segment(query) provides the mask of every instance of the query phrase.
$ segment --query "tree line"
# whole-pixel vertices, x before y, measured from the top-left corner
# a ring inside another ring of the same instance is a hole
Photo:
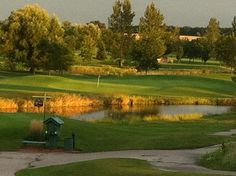
[[[205,32],[200,39],[191,41],[184,41],[180,40],[181,28],[167,26],[164,22],[164,16],[156,6],[152,3],[146,7],[144,14],[141,18],[138,26],[133,26],[133,20],[136,14],[132,9],[130,0],[116,0],[113,7],[113,11],[108,20],[108,26],[98,21],[92,21],[86,24],[74,24],[68,21],[61,22],[55,15],[51,15],[44,9],[37,5],[27,5],[20,9],[13,11],[8,18],[0,23],[0,49],[7,67],[14,71],[19,63],[26,69],[33,73],[37,70],[47,70],[45,71],[55,70],[62,73],[64,70],[68,70],[76,61],[78,57],[85,61],[90,61],[94,59],[101,60],[105,60],[108,58],[121,67],[130,61],[137,69],[146,71],[158,68],[157,58],[170,54],[175,54],[178,61],[183,57],[194,58],[202,58],[205,62],[211,58],[216,58],[235,68],[236,48],[235,40],[236,28],[236,17],[232,26],[231,32],[223,35],[220,30],[219,23],[216,19],[212,18],[209,23]]]

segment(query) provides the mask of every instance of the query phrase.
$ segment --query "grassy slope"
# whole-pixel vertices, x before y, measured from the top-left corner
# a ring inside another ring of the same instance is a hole
[[[206,167],[213,169],[219,170],[223,170],[236,171],[236,144],[227,144],[224,149],[221,149],[213,153],[208,154],[203,157],[200,162],[200,164]]]
[[[192,148],[201,147],[221,143],[225,140],[229,140],[234,138],[213,136],[208,134],[213,132],[226,130],[235,128],[236,120],[236,114],[217,116],[210,118],[195,122],[159,122],[147,123],[141,122],[133,124],[106,124],[98,123],[100,124],[83,122],[66,119],[64,119],[65,123],[62,130],[62,138],[71,136],[72,131],[76,133],[77,143],[76,148],[86,152],[97,151],[126,150],[129,149],[169,149]],[[36,114],[16,113],[17,114],[0,113],[0,150],[15,150],[21,147],[21,141],[27,134],[27,130],[32,119],[39,119],[44,117],[40,114]],[[220,120],[212,120],[216,117]],[[226,118],[226,121],[221,119]],[[62,146],[63,140],[61,144]]]
[[[100,87],[97,89],[97,77],[89,76],[66,76],[62,77],[58,76],[54,76],[36,75],[36,76],[24,74],[4,73],[0,73],[0,96],[7,97],[7,96],[14,97],[16,96],[33,94],[44,91],[56,93],[69,92],[74,93],[112,95],[117,94],[159,96],[170,96],[168,97],[180,96],[213,97],[236,97],[236,84],[230,80],[230,76],[219,75],[205,76],[204,77],[198,76],[137,76],[115,77],[102,77],[101,80]]]
[[[128,159],[104,159],[102,160],[98,160],[82,162],[70,164],[65,165],[48,167],[36,169],[28,169],[18,172],[15,176],[158,176],[210,176],[206,174],[180,173],[182,172],[167,172],[158,170],[152,167],[148,162],[140,160]]]

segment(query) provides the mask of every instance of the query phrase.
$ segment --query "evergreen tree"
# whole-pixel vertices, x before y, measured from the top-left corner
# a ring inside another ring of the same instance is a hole
[[[115,4],[113,7],[113,13],[109,18],[108,20],[109,28],[113,33],[111,34],[113,39],[112,43],[111,44],[111,52],[114,58],[119,58],[119,66],[122,67],[125,59],[128,55],[130,50],[132,35],[132,31],[133,27],[132,24],[135,14],[132,10],[130,0],[124,0],[123,4],[120,0],[116,0]]]
[[[166,28],[164,22],[164,17],[156,7],[154,3],[151,3],[151,4],[147,6],[144,16],[140,20],[140,40],[138,41],[140,50],[138,53],[139,53],[140,57],[136,56],[136,60],[138,64],[139,69],[143,69],[143,70],[147,71],[153,68],[157,68],[158,66],[157,62],[157,58],[161,56],[165,53],[166,49],[165,40],[166,32]]]

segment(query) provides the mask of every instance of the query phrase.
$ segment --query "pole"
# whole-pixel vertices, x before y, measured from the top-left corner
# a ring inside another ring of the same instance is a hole
[[[46,109],[47,99],[51,99],[53,97],[47,96],[47,94],[45,91],[43,96],[33,96],[33,98],[40,98],[42,100],[43,98],[43,115],[44,113],[43,117],[45,121],[46,118]]]
[[[100,76],[101,78],[100,74],[98,77],[97,84],[97,89],[99,87],[100,81]]]
[[[46,95],[46,91],[44,94],[44,102],[43,100],[44,108],[44,122],[46,118],[46,99],[47,101]]]

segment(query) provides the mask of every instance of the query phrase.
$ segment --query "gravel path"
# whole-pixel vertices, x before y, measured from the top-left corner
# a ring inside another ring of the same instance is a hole
[[[85,161],[97,159],[110,158],[130,158],[146,160],[158,168],[163,170],[174,171],[186,171],[202,173],[206,173],[228,175],[234,175],[236,176],[236,172],[215,171],[198,166],[196,164],[197,159],[202,155],[209,152],[215,151],[219,146],[214,146],[210,147],[198,149],[188,150],[141,150],[119,151],[109,152],[87,153],[35,153],[13,152],[4,152],[0,153],[0,176],[13,176],[16,171],[29,167],[42,167],[63,164],[75,162]]]
[[[203,167],[197,165],[197,160],[203,155],[207,153],[212,152],[218,149],[220,145],[213,146],[204,148],[188,150],[138,150],[120,151],[108,152],[86,153],[37,153],[15,152],[0,152],[0,176],[14,176],[17,171],[24,169],[28,167],[34,167],[36,168],[48,166],[57,165],[90,160],[110,158],[130,158],[137,159],[146,160],[159,169],[170,171],[182,171],[202,173],[209,173],[214,175],[218,174],[227,175],[231,175],[236,176],[236,172],[218,171],[207,169]],[[211,135],[217,135],[230,136],[236,134],[236,129],[224,132],[219,132]]]

